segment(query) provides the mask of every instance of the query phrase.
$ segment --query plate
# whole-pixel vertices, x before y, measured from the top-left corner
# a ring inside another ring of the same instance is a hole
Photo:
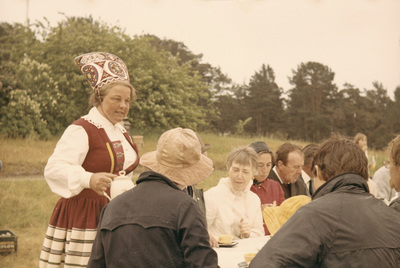
[[[235,241],[234,241],[230,244],[224,244],[218,243],[219,247],[233,247],[237,245],[239,243]]]

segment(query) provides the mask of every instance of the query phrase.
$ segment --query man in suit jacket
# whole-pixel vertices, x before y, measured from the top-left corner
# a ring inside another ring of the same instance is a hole
[[[304,156],[301,148],[296,145],[286,142],[279,147],[276,153],[276,159],[274,168],[271,171],[268,178],[279,182],[284,192],[285,198],[286,199],[292,196],[301,195],[307,195],[307,189],[305,183],[301,177],[301,173],[304,162]]]

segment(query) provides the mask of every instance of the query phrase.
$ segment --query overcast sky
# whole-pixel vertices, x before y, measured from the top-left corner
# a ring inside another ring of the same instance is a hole
[[[275,72],[276,81],[285,91],[291,87],[287,79],[301,62],[315,61],[328,66],[335,72],[335,82],[340,90],[346,81],[361,89],[373,89],[372,81],[380,81],[392,97],[394,89],[400,85],[400,0],[224,0],[81,0],[0,0],[0,21],[25,23],[27,14],[31,22],[48,18],[54,25],[65,18],[60,12],[68,16],[89,16],[123,28],[129,34],[152,34],[184,43],[195,54],[203,53],[203,61],[218,67],[238,84],[247,83],[252,75],[261,68],[262,64],[270,65]],[[27,11],[27,1],[30,5]]]

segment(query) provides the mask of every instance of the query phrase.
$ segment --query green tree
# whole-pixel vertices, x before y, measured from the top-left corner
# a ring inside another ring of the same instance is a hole
[[[201,81],[201,76],[197,75],[193,76],[190,64],[180,64],[178,59],[170,56],[170,54],[164,51],[158,51],[151,43],[148,37],[139,37],[132,41],[130,45],[135,51],[128,60],[130,66],[130,70],[134,76],[134,85],[138,90],[138,100],[132,112],[132,126],[140,130],[160,129],[164,130],[169,128],[178,126],[191,128],[196,130],[206,127],[210,121],[208,115],[214,111],[211,101],[210,92],[206,84]]]
[[[275,76],[272,68],[263,64],[260,70],[253,75],[250,80],[249,85],[246,91],[245,104],[247,107],[248,117],[252,117],[253,119],[248,125],[248,131],[260,135],[264,135],[267,133],[276,133],[282,120],[283,110],[283,102],[281,96],[281,90],[275,82]]]
[[[220,134],[221,133],[238,133],[238,127],[243,128],[243,132],[239,131],[242,135],[245,131],[243,122],[248,123],[247,118],[246,106],[244,102],[245,92],[246,85],[233,85],[227,89],[216,94],[214,104],[217,110],[219,120],[214,121],[213,123]]]
[[[29,96],[28,90],[16,89],[10,92],[10,100],[6,106],[2,106],[0,109],[2,116],[0,122],[1,126],[0,133],[7,135],[9,137],[34,137],[47,138],[51,135],[46,126],[46,122],[42,119],[42,115],[40,109],[40,104]]]
[[[288,115],[287,129],[290,138],[306,140],[315,142],[329,136],[333,129],[333,119],[332,115],[335,107],[335,97],[337,94],[337,88],[333,81],[335,73],[329,67],[317,62],[302,63],[298,66],[297,70],[293,70],[293,75],[289,80],[291,84],[295,87],[289,91],[289,98],[287,111]]]

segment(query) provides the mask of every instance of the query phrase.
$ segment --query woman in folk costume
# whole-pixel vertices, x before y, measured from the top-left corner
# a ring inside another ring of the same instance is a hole
[[[131,103],[136,96],[135,91],[129,81],[129,76],[126,66],[121,59],[114,55],[102,52],[94,52],[78,56],[75,61],[94,90],[89,102],[93,106],[88,114],[77,120],[65,130],[47,164],[44,171],[45,178],[52,191],[61,196],[54,209],[45,237],[40,257],[40,267],[85,267],[89,259],[101,210],[109,202],[104,193],[110,194],[110,187],[112,179],[121,171],[125,171],[128,177],[132,177],[132,171],[137,167],[139,160],[138,150],[125,129],[120,123],[127,116]]]

